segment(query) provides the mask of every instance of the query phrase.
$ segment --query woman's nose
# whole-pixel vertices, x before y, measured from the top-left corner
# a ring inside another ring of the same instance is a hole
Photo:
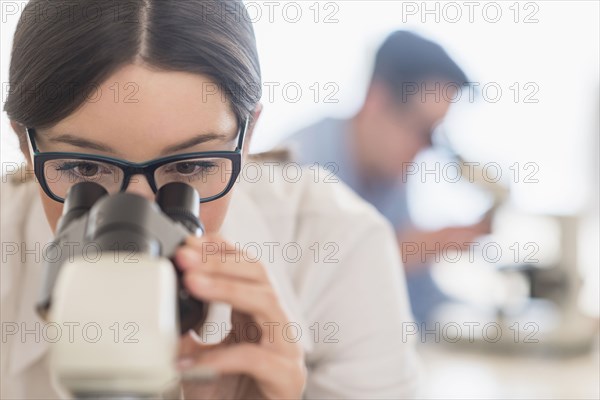
[[[131,176],[129,183],[125,191],[129,193],[134,193],[146,198],[149,200],[154,201],[155,199],[155,194],[152,189],[147,179],[144,175],[138,174],[140,175],[135,175]]]

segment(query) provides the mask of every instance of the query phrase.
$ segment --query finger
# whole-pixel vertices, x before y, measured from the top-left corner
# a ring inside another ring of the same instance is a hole
[[[233,244],[218,235],[207,235],[200,237],[190,236],[186,241],[186,245],[199,249],[203,253],[210,255],[221,255],[222,257],[233,258],[239,262],[240,256],[243,256],[242,260],[257,260],[257,257],[251,257],[249,249],[254,246],[246,246],[242,247],[239,243]]]
[[[196,339],[191,333],[187,333],[181,337],[179,343],[179,348],[178,357],[181,358],[194,357],[200,352],[210,350],[222,345],[221,343],[213,344],[208,344],[204,343],[196,337]]]
[[[241,253],[233,253],[229,250],[215,252],[214,249],[200,248],[196,246],[186,245],[179,248],[175,255],[175,261],[179,268],[184,271],[193,269],[197,269],[207,273],[211,273],[229,276],[259,282],[266,282],[269,280],[268,275],[263,265],[254,258],[250,258]]]
[[[284,357],[251,344],[241,344],[208,351],[199,355],[196,366],[205,367],[217,371],[220,375],[231,374],[245,374],[254,378],[267,398],[299,398],[303,389],[306,377],[306,371],[301,353],[294,357]]]
[[[227,241],[221,236],[216,234],[206,234],[202,236],[189,236],[186,240],[186,244],[195,247],[205,247],[209,244],[214,245],[219,248],[225,248],[229,250],[233,249],[236,247]]]
[[[200,271],[187,272],[184,276],[184,283],[190,293],[194,296],[206,301],[221,301],[230,304],[235,309],[250,314],[258,323],[279,321],[281,322],[287,319],[285,314],[279,305],[278,299],[272,288],[268,285],[242,281],[238,280],[234,280],[229,277],[207,274]]]
[[[219,301],[231,304],[235,311],[247,314],[251,317],[251,323],[233,327],[242,341],[259,342],[272,349],[284,354],[293,354],[293,346],[290,346],[282,331],[288,326],[289,320],[285,312],[281,307],[276,295],[270,286],[253,284],[239,281],[233,281],[229,278],[213,277],[203,274],[198,273],[194,274],[185,274],[184,283],[192,295],[206,301]],[[253,336],[254,340],[246,340],[247,335]],[[267,332],[268,336],[264,339],[261,333]],[[256,331],[261,335],[255,336]]]

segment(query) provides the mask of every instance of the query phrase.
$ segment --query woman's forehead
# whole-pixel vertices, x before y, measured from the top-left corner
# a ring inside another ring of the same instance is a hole
[[[193,73],[153,70],[139,65],[130,65],[121,69],[111,76],[92,93],[82,107],[46,132],[49,138],[55,138],[66,135],[77,137],[86,140],[100,142],[120,152],[133,146],[139,146],[141,142],[149,150],[160,150],[192,139],[201,135],[211,135],[215,141],[230,139],[237,131],[237,121],[228,101],[215,83],[205,76]]]

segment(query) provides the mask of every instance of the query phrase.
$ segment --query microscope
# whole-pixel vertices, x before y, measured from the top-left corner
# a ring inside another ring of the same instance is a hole
[[[102,186],[92,182],[83,182],[73,186],[68,193],[53,245],[66,251],[58,252],[61,256],[46,263],[37,311],[50,324],[57,324],[62,327],[77,327],[82,334],[66,336],[51,344],[49,358],[52,379],[59,389],[74,398],[115,399],[159,398],[164,394],[179,388],[180,378],[175,366],[180,335],[192,329],[199,329],[207,316],[208,305],[192,297],[183,286],[181,273],[175,268],[171,260],[176,249],[191,235],[201,235],[204,231],[199,219],[199,196],[195,189],[183,183],[169,183],[157,192],[155,202],[131,193],[108,194]],[[84,250],[78,254],[64,250],[76,244]]]
[[[567,357],[589,353],[593,348],[597,337],[598,325],[597,319],[583,312],[579,303],[582,285],[579,267],[582,261],[581,228],[584,218],[584,213],[559,214],[524,212],[510,202],[510,188],[483,178],[486,174],[478,168],[469,171],[468,164],[459,153],[455,151],[444,131],[439,132],[437,145],[459,163],[463,177],[474,176],[474,183],[492,196],[493,202],[487,213],[488,218],[495,220],[491,234],[479,240],[505,244],[505,252],[513,252],[499,263],[492,262],[479,254],[463,269],[457,268],[457,263],[442,261],[439,266],[457,273],[468,271],[470,277],[479,272],[478,277],[486,289],[477,300],[465,297],[459,302],[442,306],[435,316],[442,326],[457,324],[462,327],[459,337],[446,340],[447,344],[460,346],[475,351],[484,350],[516,355],[531,354]],[[548,237],[541,247],[537,243],[537,237],[531,232],[523,232],[529,224]],[[474,333],[465,328],[476,324],[480,327],[490,326],[496,334],[493,338],[482,334],[483,328]],[[514,246],[510,247],[512,242],[520,244],[520,248]],[[547,251],[551,247],[555,252]]]

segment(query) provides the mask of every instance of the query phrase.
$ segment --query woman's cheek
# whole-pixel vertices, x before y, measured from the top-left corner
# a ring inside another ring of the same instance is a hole
[[[41,198],[46,217],[50,227],[53,233],[55,233],[57,224],[59,219],[62,214],[63,207],[63,203],[58,202],[53,200],[46,195],[40,187],[39,190],[39,194]]]
[[[217,200],[201,204],[200,209],[200,218],[206,233],[215,234],[219,232],[225,218],[234,188],[227,195]]]

